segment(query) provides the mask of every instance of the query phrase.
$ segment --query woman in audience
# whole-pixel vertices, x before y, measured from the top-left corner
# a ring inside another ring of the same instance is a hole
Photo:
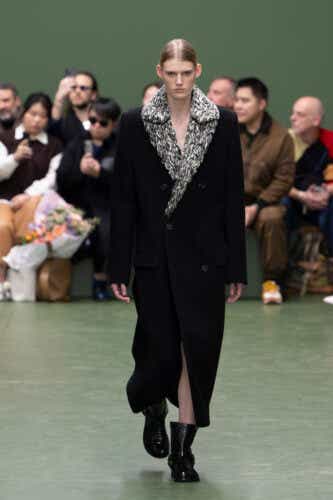
[[[22,221],[32,220],[36,202],[36,197],[42,194],[49,186],[54,184],[55,171],[59,163],[62,146],[58,139],[48,135],[46,131],[51,113],[52,104],[50,98],[45,93],[34,93],[29,96],[24,104],[20,124],[9,134],[0,135],[0,301],[9,298],[9,288],[6,280],[7,266],[2,258],[7,255],[12,246],[16,243],[18,232],[22,227]]]
[[[94,262],[93,299],[98,300],[105,300],[109,298],[105,270],[109,241],[110,209],[110,191],[116,143],[115,127],[121,112],[120,106],[113,99],[103,98],[98,98],[91,106],[89,113],[90,129],[84,136],[75,138],[67,147],[57,172],[57,189],[59,193],[68,202],[84,210],[88,216],[97,216],[100,221],[94,232],[89,239]]]

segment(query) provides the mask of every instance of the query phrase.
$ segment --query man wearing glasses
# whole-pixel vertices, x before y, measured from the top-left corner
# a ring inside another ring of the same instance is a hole
[[[89,111],[92,102],[96,100],[98,93],[98,86],[96,78],[92,73],[85,71],[80,71],[75,74],[69,75],[62,79],[56,93],[52,110],[52,122],[50,128],[50,133],[60,138],[65,146],[74,138],[81,135],[85,130],[89,130],[90,124],[88,119]]]

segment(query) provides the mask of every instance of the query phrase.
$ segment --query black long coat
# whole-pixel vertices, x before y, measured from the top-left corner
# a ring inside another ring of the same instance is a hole
[[[173,214],[168,219],[164,213],[170,195],[173,182],[151,143],[143,125],[140,108],[125,113],[121,121],[113,184],[111,242],[109,277],[111,283],[128,283],[132,261],[135,269],[134,295],[138,316],[132,352],[135,360],[135,370],[127,385],[127,392],[132,411],[137,412],[165,397],[178,406],[177,390],[181,368],[181,342],[186,356],[196,422],[198,426],[209,426],[209,405],[214,385],[223,336],[225,299],[225,283],[246,282],[246,265],[244,233],[243,175],[238,126],[234,113],[221,109],[218,124],[202,163]]]

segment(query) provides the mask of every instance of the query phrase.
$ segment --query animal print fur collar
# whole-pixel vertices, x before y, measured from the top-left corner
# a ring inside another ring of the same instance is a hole
[[[177,143],[176,136],[171,121],[165,88],[164,85],[153,98],[148,105],[144,106],[141,113],[145,129],[164,166],[174,182],[171,195],[165,211],[166,215],[170,217],[180,202],[190,182],[200,166],[214,134],[220,114],[217,106],[210,101],[198,87],[193,88],[189,125],[186,136],[184,148],[182,153]]]

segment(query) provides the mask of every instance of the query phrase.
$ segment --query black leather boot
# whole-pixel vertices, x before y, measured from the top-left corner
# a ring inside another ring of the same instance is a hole
[[[169,452],[169,440],[165,426],[165,421],[168,410],[166,399],[161,402],[148,407],[142,412],[145,416],[145,422],[143,436],[143,443],[146,450],[149,454],[155,458],[164,458],[168,456]]]
[[[200,481],[199,475],[194,468],[195,458],[190,449],[197,431],[197,426],[190,424],[186,424],[175,422],[170,422],[171,434],[171,453],[168,459],[168,464],[171,470],[171,477],[176,482],[195,482]]]

